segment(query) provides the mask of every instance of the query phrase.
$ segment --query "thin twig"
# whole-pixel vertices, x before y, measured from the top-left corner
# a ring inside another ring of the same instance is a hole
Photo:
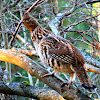
[[[18,28],[19,30],[21,23],[22,25],[22,20],[21,20],[16,29],[15,33],[14,33],[12,38],[10,42],[10,46],[12,46],[14,40],[18,31]]]
[[[92,46],[93,47],[94,47],[99,50],[100,50],[99,45],[100,44],[99,41],[88,34],[83,31],[73,30],[66,30],[66,32],[75,32],[79,34],[83,37],[83,39],[89,42]],[[90,39],[91,37],[94,42],[92,42],[85,38],[81,33],[82,33],[90,37]]]
[[[17,34],[16,36],[22,43],[26,44],[27,48],[31,49],[29,50],[31,51],[27,50],[17,49],[18,51],[26,55],[32,56],[33,55],[39,57],[37,53],[33,47],[32,45],[27,42],[26,42],[24,38]],[[12,31],[11,30],[7,25],[5,22],[4,23],[8,29],[12,32],[13,35],[15,33]]]
[[[100,13],[96,15],[85,19],[80,21],[77,23],[75,23],[70,25],[61,32],[59,33],[62,34],[63,32],[67,32],[65,31],[69,29],[69,28],[77,25],[88,20],[92,18],[94,18],[100,15]]]
[[[56,18],[55,16],[55,20],[54,18],[51,22],[50,20],[49,26],[56,35],[58,33],[58,29],[56,28],[60,25],[55,23],[58,23],[63,19],[66,17],[67,17],[72,14],[74,13],[72,12],[74,12],[78,9],[84,6],[86,6],[86,4],[91,4],[95,3],[100,2],[100,0],[96,0],[98,1],[87,1],[79,5],[73,7],[71,10],[64,13],[58,13]],[[61,34],[65,31],[63,31],[58,34]],[[68,29],[70,27],[69,25]],[[65,30],[67,30],[66,28]]]
[[[53,4],[53,0],[51,0],[52,11],[54,15],[56,15]]]
[[[37,0],[26,12],[30,12],[33,8],[33,7],[37,5],[37,3],[41,0]]]
[[[16,6],[19,2],[21,0],[18,0],[16,1],[12,4],[5,8],[2,12],[6,12],[8,8],[12,8]]]
[[[83,38],[85,40],[94,46],[95,46],[95,48],[99,50],[97,43],[96,45],[92,42],[90,41],[81,34],[82,33],[77,31],[77,33],[81,35]]]

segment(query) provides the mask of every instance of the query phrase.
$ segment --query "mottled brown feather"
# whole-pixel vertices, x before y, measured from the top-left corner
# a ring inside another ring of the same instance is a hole
[[[82,86],[86,87],[84,88],[91,90],[89,89],[94,89],[94,87],[84,67],[84,65],[85,61],[83,56],[79,50],[71,43],[65,39],[59,36],[54,35],[53,33],[47,30],[40,25],[29,13],[25,13],[23,17],[23,21],[22,21],[25,26],[29,29],[31,33],[31,37],[34,45],[40,57],[40,58],[42,61],[43,62],[49,66],[55,69],[55,71],[66,73],[69,73],[71,76],[70,80],[72,81],[73,76],[73,72],[74,74],[75,72],[78,77],[80,81],[81,83],[82,81]]]

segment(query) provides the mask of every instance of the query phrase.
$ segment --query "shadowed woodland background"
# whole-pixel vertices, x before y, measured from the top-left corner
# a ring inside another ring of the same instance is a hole
[[[100,2],[96,3],[88,4],[85,3],[90,1],[92,0],[47,0],[45,3],[37,7],[34,7],[32,11],[30,12],[32,16],[36,18],[39,23],[45,28],[67,39],[71,42],[79,49],[80,49],[84,56],[87,64],[88,64],[95,67],[100,68]],[[1,11],[0,18],[0,49],[9,49],[9,43],[11,39],[12,35],[21,19],[22,18],[24,13],[35,1],[36,0],[1,0],[0,3],[0,13]],[[34,76],[30,76],[30,74],[23,69],[13,64],[8,63],[6,62],[0,61],[0,81],[15,82],[24,82],[28,84],[33,85],[37,87],[45,87],[49,88],[48,86],[35,77]],[[25,54],[36,62],[43,66],[39,59],[37,58],[39,58],[36,53],[33,49],[34,47],[31,40],[29,30],[23,25],[22,24],[18,32],[20,36],[16,38],[13,44],[14,48],[19,48],[18,50],[23,53]],[[80,83],[77,77],[76,76],[73,82],[79,87],[79,89],[84,93],[91,97],[96,99],[100,99],[100,74],[95,73],[91,72],[87,72],[93,81],[97,86],[97,90],[96,92],[91,94],[81,87]],[[6,98],[3,100],[9,100],[6,97],[12,100],[18,100],[16,99],[27,100],[31,100],[31,99],[27,97],[17,96],[10,96],[1,94],[0,97],[2,98]],[[62,73],[58,74],[63,80],[68,81],[66,78],[69,79],[69,75],[66,75]],[[59,16],[63,16],[60,18],[59,20]],[[55,27],[52,27],[54,23]],[[76,9],[75,6],[76,6],[78,7]],[[67,12],[72,12],[73,13],[69,13]],[[24,38],[22,40],[21,36],[22,37]],[[82,5],[81,6],[77,6],[78,5]],[[31,48],[29,47],[31,44]],[[54,22],[57,21],[56,23]],[[27,51],[29,50],[30,52]]]

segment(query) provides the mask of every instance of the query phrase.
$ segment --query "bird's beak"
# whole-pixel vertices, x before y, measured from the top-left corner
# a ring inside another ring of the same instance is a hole
[[[22,20],[20,23],[20,26],[23,22]]]
[[[19,24],[21,25],[21,24],[25,22],[22,20],[21,20]]]

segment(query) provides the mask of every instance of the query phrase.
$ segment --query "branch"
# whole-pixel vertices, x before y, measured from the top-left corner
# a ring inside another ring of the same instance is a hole
[[[47,100],[47,98],[50,100],[65,100],[60,94],[53,90],[52,90],[45,88],[40,88],[33,86],[27,85],[23,83],[11,82],[6,82],[0,81],[0,93],[14,95],[20,95],[21,96],[28,97],[41,100]]]
[[[57,18],[56,16],[54,20],[53,18],[53,20],[49,22],[49,27],[52,29],[53,33],[58,34],[58,29],[57,28],[61,20],[65,18],[65,17],[70,15],[78,9],[86,5],[87,4],[91,4],[95,3],[100,2],[100,0],[95,0],[97,1],[87,1],[79,5],[75,6],[68,12],[68,11],[64,13],[61,13],[57,14]]]
[[[89,1],[85,4],[91,4],[100,2],[100,0],[95,0],[97,1]]]
[[[37,53],[33,47],[32,45],[25,41],[25,39],[18,34],[17,33],[16,38],[17,38],[24,44],[27,46],[28,49],[29,47],[30,51],[28,50],[17,49],[19,52],[24,54],[27,55],[31,56],[34,55],[38,57]],[[7,25],[5,22],[4,23],[6,26],[12,33],[14,36],[14,32],[12,31],[11,30]]]
[[[14,3],[3,9],[2,13],[7,11],[8,8],[12,8],[16,6],[19,2],[21,0],[18,0],[14,2]]]
[[[65,99],[74,100],[81,100],[79,99],[83,100],[85,99],[86,100],[93,100],[87,96],[81,92],[81,91],[77,89],[77,90],[71,87],[70,86],[70,90],[69,88],[65,86],[62,88],[61,89],[61,85],[63,82],[61,80],[54,76],[42,77],[43,76],[48,73],[46,69],[43,68],[38,64],[34,61],[32,60],[28,57],[20,53],[16,52],[15,48],[14,50],[10,50],[0,49],[0,60],[3,61],[11,63],[17,65],[22,68],[24,69],[31,74],[31,75],[36,77],[43,82],[53,89],[55,90],[62,95]],[[83,98],[84,96],[84,99]]]
[[[37,3],[41,0],[38,0],[26,11],[29,12],[37,5]]]
[[[37,57],[39,57],[36,51],[32,49],[32,50],[25,50],[25,49],[16,48],[17,51],[23,54],[28,55],[28,56],[33,56],[33,55]],[[87,72],[91,71],[92,72],[100,74],[100,68],[96,68],[96,67],[94,67],[91,65],[90,64],[86,64],[84,66]],[[91,58],[91,57],[87,55],[86,56],[84,54],[85,58],[89,62]],[[100,62],[97,61],[97,63],[95,64],[95,62],[91,62],[93,65],[100,65]],[[92,58],[92,61],[94,61],[94,58]],[[90,58],[90,59],[87,59],[87,58]],[[99,66],[96,66],[99,67]],[[13,47],[14,48],[14,47]],[[88,56],[88,57],[87,56]]]
[[[84,38],[84,40],[85,40],[90,43],[92,47],[94,47],[99,50],[99,44],[100,44],[98,40],[93,37],[84,31],[74,30],[66,30],[66,32],[75,32],[79,34],[80,34],[80,36]],[[94,41],[94,43],[90,41],[82,35],[84,34],[89,37]],[[74,39],[72,40],[77,41],[79,39]],[[70,38],[72,39],[71,36]],[[82,33],[83,34],[81,34],[81,33]],[[89,44],[88,43],[88,45],[89,45]]]
[[[28,50],[17,48],[16,48],[18,51],[19,52],[26,55],[30,56],[34,56],[39,57],[38,53],[33,49],[32,50]]]
[[[22,43],[26,44],[27,48],[31,49],[29,50],[24,50],[26,49],[22,50],[24,49],[18,49],[20,48],[16,49],[21,53],[25,54],[26,55],[32,56],[33,55],[39,57],[37,53],[33,47],[32,45],[27,42],[26,42],[24,38],[17,34],[17,36],[16,36]]]
[[[90,57],[90,56],[83,51],[81,51],[81,52],[85,59],[87,63],[90,63],[92,65],[100,68],[100,63],[97,59],[95,62],[95,59]],[[91,63],[90,61],[91,58]]]
[[[63,34],[61,33],[66,32],[66,30],[70,29],[69,28],[77,25],[90,19],[94,18],[98,16],[100,16],[100,13],[96,15],[85,19],[78,22],[79,23],[76,23],[72,24],[67,26],[69,27],[66,28],[61,32],[58,34]]]
[[[91,71],[92,72],[100,74],[100,68],[97,68],[92,66],[88,64],[85,64],[84,67],[85,67],[87,72]]]

